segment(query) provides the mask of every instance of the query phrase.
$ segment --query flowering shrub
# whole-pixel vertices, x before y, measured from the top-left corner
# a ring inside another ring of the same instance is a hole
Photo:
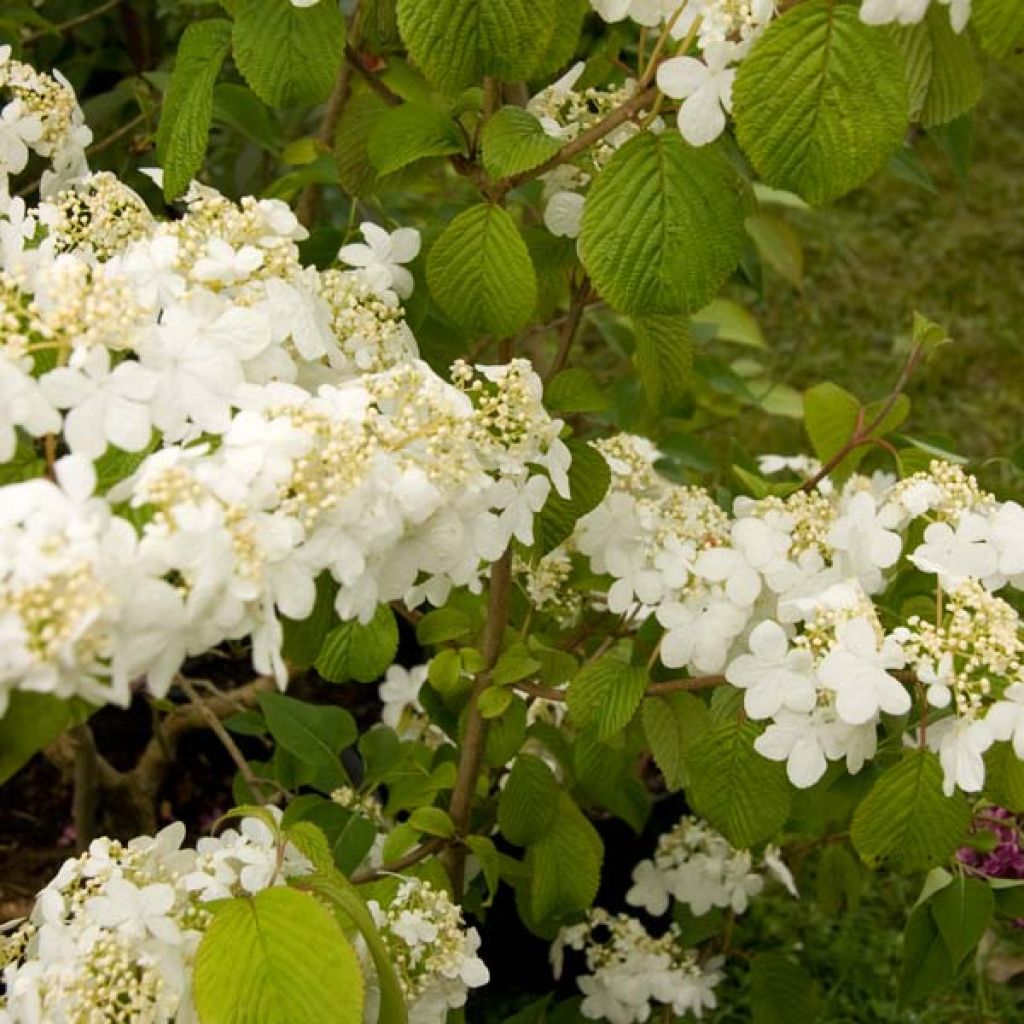
[[[96,145],[68,79],[0,52],[0,777],[7,779],[40,750],[75,773],[78,857],[68,860],[3,940],[0,1022],[443,1022],[453,1010],[484,1020],[493,928],[544,942],[554,971],[539,1004],[510,1006],[509,1020],[594,1019],[620,1024],[745,1012],[756,1022],[814,1016],[815,982],[794,951],[745,921],[761,899],[814,900],[834,915],[872,868],[924,885],[906,923],[902,998],[919,1001],[969,968],[996,930],[1022,916],[1019,814],[1024,812],[1024,506],[983,488],[959,456],[913,434],[907,383],[951,341],[940,326],[915,312],[889,395],[864,400],[827,381],[798,394],[751,360],[719,360],[716,350],[749,334],[750,315],[720,290],[791,243],[773,208],[825,204],[863,185],[892,160],[913,168],[915,127],[949,126],[980,100],[982,64],[1024,44],[1024,24],[1015,1],[762,0],[236,0],[185,28],[161,89],[156,167],[91,170]],[[187,843],[183,823],[157,830],[156,800],[185,732],[209,727],[233,759],[237,825]],[[690,426],[736,406],[803,420],[812,454],[751,456],[739,447],[717,467],[678,457]],[[215,175],[214,117],[298,169],[235,200]],[[90,717],[147,701],[154,725],[134,768],[115,768],[96,747]],[[640,837],[628,871],[616,878],[606,828],[616,818]],[[140,836],[96,837],[96,803],[126,807]],[[648,842],[651,808],[668,798],[678,820]],[[590,317],[603,345],[581,343]],[[353,694],[376,683],[371,711]]]

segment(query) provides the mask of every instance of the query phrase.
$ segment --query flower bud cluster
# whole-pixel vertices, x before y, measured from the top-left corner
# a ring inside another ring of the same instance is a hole
[[[476,929],[465,925],[461,911],[446,892],[418,879],[402,879],[394,898],[385,906],[371,899],[368,905],[397,975],[408,1006],[410,1024],[443,1024],[449,1011],[464,1006],[470,989],[485,985],[489,979],[489,969],[477,954],[481,941]],[[364,956],[365,969],[372,970],[369,960]]]

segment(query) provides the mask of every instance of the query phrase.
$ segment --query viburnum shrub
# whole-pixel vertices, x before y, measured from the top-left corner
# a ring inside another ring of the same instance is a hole
[[[0,777],[8,778],[39,750],[75,768],[79,857],[68,860],[3,940],[0,1022],[438,1023],[463,1007],[472,1020],[640,1022],[715,1015],[740,991],[753,1021],[812,1019],[815,987],[794,946],[744,922],[771,888],[837,915],[869,869],[907,876],[921,896],[908,912],[902,985],[908,1003],[971,971],[985,932],[1024,914],[1018,812],[1024,811],[1024,507],[984,490],[959,457],[915,436],[905,385],[949,342],[943,327],[910,310],[890,394],[862,399],[827,381],[800,395],[727,346],[761,344],[755,321],[721,289],[765,264],[785,270],[792,240],[777,208],[829,204],[895,161],[912,174],[919,126],[940,133],[980,100],[983,61],[1024,46],[1024,3],[1004,0],[552,0],[224,0],[224,11],[188,23],[169,72],[149,76],[162,96],[152,181],[89,168],[92,135],[68,80],[0,51],[2,208],[0,236]],[[157,830],[156,798],[186,732],[211,727],[237,764],[232,821],[189,845],[181,822]],[[536,1003],[487,1008],[488,934],[508,924],[551,943],[551,992]],[[812,454],[748,456],[741,441],[710,464],[686,426],[746,408],[803,419]],[[204,163],[227,129],[273,147],[283,125],[292,172],[235,201],[204,182]],[[97,748],[88,720],[103,706],[149,701],[154,727],[134,768],[115,768]],[[655,842],[634,842],[618,879],[604,859],[607,818],[643,833],[654,803],[675,792],[680,810]],[[99,805],[135,826],[114,839],[91,834]]]

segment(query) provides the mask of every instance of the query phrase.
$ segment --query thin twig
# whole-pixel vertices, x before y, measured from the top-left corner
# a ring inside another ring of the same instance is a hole
[[[873,434],[884,422],[905,390],[913,374],[924,355],[924,347],[918,344],[913,347],[894,388],[886,399],[877,415],[868,423],[864,424],[864,409],[859,412],[855,428],[850,438],[817,472],[802,484],[801,490],[809,494],[855,449],[866,444],[874,443]]]
[[[477,676],[469,700],[466,729],[450,804],[449,811],[458,836],[464,836],[469,830],[472,803],[486,742],[487,722],[479,711],[479,697],[490,683],[491,673],[500,653],[507,622],[512,572],[512,553],[509,549],[491,568],[488,609],[482,643],[483,669]],[[447,850],[446,865],[457,897],[461,894],[464,880],[466,849],[460,845],[453,845]]]
[[[591,294],[589,277],[584,276],[572,293],[568,315],[560,333],[558,346],[555,356],[544,377],[545,384],[564,369],[581,324]]]
[[[346,59],[353,69],[366,83],[375,94],[389,106],[399,106],[402,102],[401,97],[390,89],[383,81],[366,68],[360,57],[351,44],[347,44],[345,50]]]
[[[122,0],[106,0],[106,2],[90,11],[53,26],[33,32],[23,38],[22,43],[27,45],[47,36],[63,34],[101,16],[119,5]]]
[[[175,682],[189,698],[209,727],[213,731],[232,759],[252,793],[261,804],[267,799],[261,785],[241,751],[217,715],[197,692],[190,681],[179,675]]]
[[[390,874],[398,873],[424,860],[448,846],[448,840],[441,838],[432,838],[401,857],[378,867],[354,873],[349,880],[357,885],[371,882]]]
[[[714,688],[727,684],[725,675],[708,675],[649,684],[645,691],[645,696],[654,697],[679,692],[690,692]],[[559,702],[567,700],[567,689],[551,687],[531,682],[519,682],[514,684],[514,689],[527,696]]]

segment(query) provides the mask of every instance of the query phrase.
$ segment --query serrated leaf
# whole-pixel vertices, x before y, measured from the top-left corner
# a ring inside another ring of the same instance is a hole
[[[313,766],[335,765],[341,751],[356,741],[357,731],[353,717],[344,709],[328,705],[314,705],[276,693],[261,693],[258,700],[266,719],[269,731],[280,746],[301,760]]]
[[[834,3],[829,0],[812,0],[792,8],[770,24],[739,67],[732,96],[738,141],[758,172],[769,185],[794,192],[813,203],[826,203],[858,187],[882,167],[901,142],[908,120],[908,103],[899,50],[887,31],[862,24],[856,6]]]
[[[538,57],[551,39],[560,13],[556,0],[398,0],[398,26],[410,55],[431,81],[447,94],[454,94],[468,86],[478,84],[486,74],[509,82],[528,78]]]
[[[550,552],[569,537],[579,519],[594,509],[601,501],[607,492],[611,478],[610,470],[604,457],[591,445],[577,441],[568,441],[572,459],[569,471],[570,499],[564,499],[552,489],[534,524],[536,550],[542,555]]]
[[[571,368],[560,372],[547,383],[544,393],[544,404],[551,410],[569,413],[583,413],[604,411],[609,405],[609,399],[592,372],[582,368]]]
[[[971,819],[970,808],[960,792],[946,798],[942,791],[942,770],[936,756],[928,750],[908,752],[900,762],[885,771],[858,807],[852,823],[851,838],[854,846],[863,861],[872,867],[894,860],[906,871],[925,870],[946,861],[965,837]]]
[[[814,981],[804,968],[783,955],[772,953],[758,953],[751,959],[751,996],[752,1024],[793,1024],[796,1020],[803,1024],[812,1024],[817,1018],[819,1010],[819,995]]]
[[[1011,744],[1007,742],[1001,742],[993,745],[986,754],[985,790],[991,797],[994,802],[1017,814],[1024,813],[1024,762],[1017,757]]]
[[[573,918],[591,905],[598,892],[604,849],[598,833],[568,795],[562,792],[554,803],[554,824],[544,837],[529,848],[526,860],[531,872],[529,905],[532,917],[538,922],[558,924]]]
[[[752,724],[734,718],[716,725],[705,733],[684,752],[685,767],[691,779],[687,796],[694,810],[725,835],[734,846],[746,848],[769,839],[782,827],[788,815],[791,802],[791,791],[782,765],[769,761],[756,752],[753,745],[759,730]]]
[[[934,4],[920,23],[900,29],[895,37],[906,61],[910,90],[910,106],[927,128],[950,122],[973,108],[981,97],[983,86],[982,69],[975,57],[969,32],[955,33],[950,25],[949,12]]]
[[[541,760],[533,755],[521,754],[516,759],[499,799],[498,808],[498,826],[505,838],[516,846],[529,846],[539,841],[554,827],[559,801],[559,786],[550,768]]]
[[[345,23],[338,4],[326,1],[302,8],[281,0],[239,0],[232,36],[234,60],[243,77],[260,99],[274,108],[319,104],[330,94],[338,75],[344,55]]]
[[[503,208],[483,202],[462,212],[451,221],[432,248],[427,259],[427,279],[432,295],[445,313],[466,330],[501,338],[514,334],[530,320],[537,300],[537,281],[529,253],[514,221]]]
[[[363,1013],[363,982],[357,957],[334,915],[311,895],[280,886],[266,890],[250,898],[235,900],[220,905],[200,944],[194,974],[194,992],[197,1011],[204,1024],[321,1024],[328,1020],[342,1024],[361,1024]]]
[[[930,898],[928,905],[948,954],[955,967],[959,967],[979,943],[992,918],[995,907],[994,897],[990,886],[983,880],[956,875],[949,884],[941,889]]]
[[[694,695],[683,692],[645,698],[640,709],[646,739],[656,763],[670,791],[683,788],[688,782],[684,757],[685,752],[710,725],[710,716],[706,705]]]
[[[1024,43],[1024,5],[1017,0],[973,0],[971,10],[971,26],[976,32],[986,53],[997,58],[1005,58]]]
[[[394,615],[389,605],[379,605],[369,623],[364,624],[355,620],[339,624],[326,636],[315,662],[317,672],[328,681],[338,683],[352,681],[370,683],[378,679],[393,662],[398,649],[398,630]]]
[[[651,810],[651,800],[644,784],[636,775],[636,752],[624,744],[614,745],[602,742],[592,735],[584,733],[577,736],[573,744],[573,772],[578,790],[585,800],[613,813],[627,823],[638,835],[643,831]]]
[[[647,132],[635,136],[617,151],[592,186],[584,211],[580,244],[581,259],[600,295],[621,312],[644,315],[690,313],[707,304],[736,267],[744,240],[743,219],[738,180],[730,165],[714,148],[693,149],[675,131],[657,135]]]
[[[368,156],[378,174],[382,176],[395,172],[420,159],[445,156],[461,152],[464,144],[456,124],[448,114],[433,107],[410,103],[387,108],[380,113],[370,132],[368,142]]]
[[[570,62],[575,54],[579,42],[585,16],[591,9],[588,0],[560,0],[557,9],[557,16],[554,21],[552,34],[544,51],[539,54],[530,74],[530,79],[546,79],[562,69]]]
[[[607,739],[619,732],[628,725],[640,704],[648,681],[648,674],[643,668],[631,665],[613,652],[582,668],[570,683],[567,694],[567,707],[571,718],[581,729],[594,731],[599,739]]]
[[[482,134],[482,161],[487,174],[495,180],[528,171],[542,164],[559,151],[562,142],[546,134],[540,122],[533,114],[519,107],[506,106],[500,109],[486,122]]]
[[[637,316],[633,321],[636,347],[632,358],[649,402],[657,410],[670,411],[682,402],[692,387],[693,377],[694,347],[689,319],[682,316]]]
[[[222,64],[231,46],[232,24],[227,19],[215,18],[197,22],[187,27],[180,42],[171,79],[163,103],[157,134],[157,157],[164,171],[163,190],[166,199],[174,199],[183,192],[202,165],[208,141],[213,114],[213,98],[214,86]]]

